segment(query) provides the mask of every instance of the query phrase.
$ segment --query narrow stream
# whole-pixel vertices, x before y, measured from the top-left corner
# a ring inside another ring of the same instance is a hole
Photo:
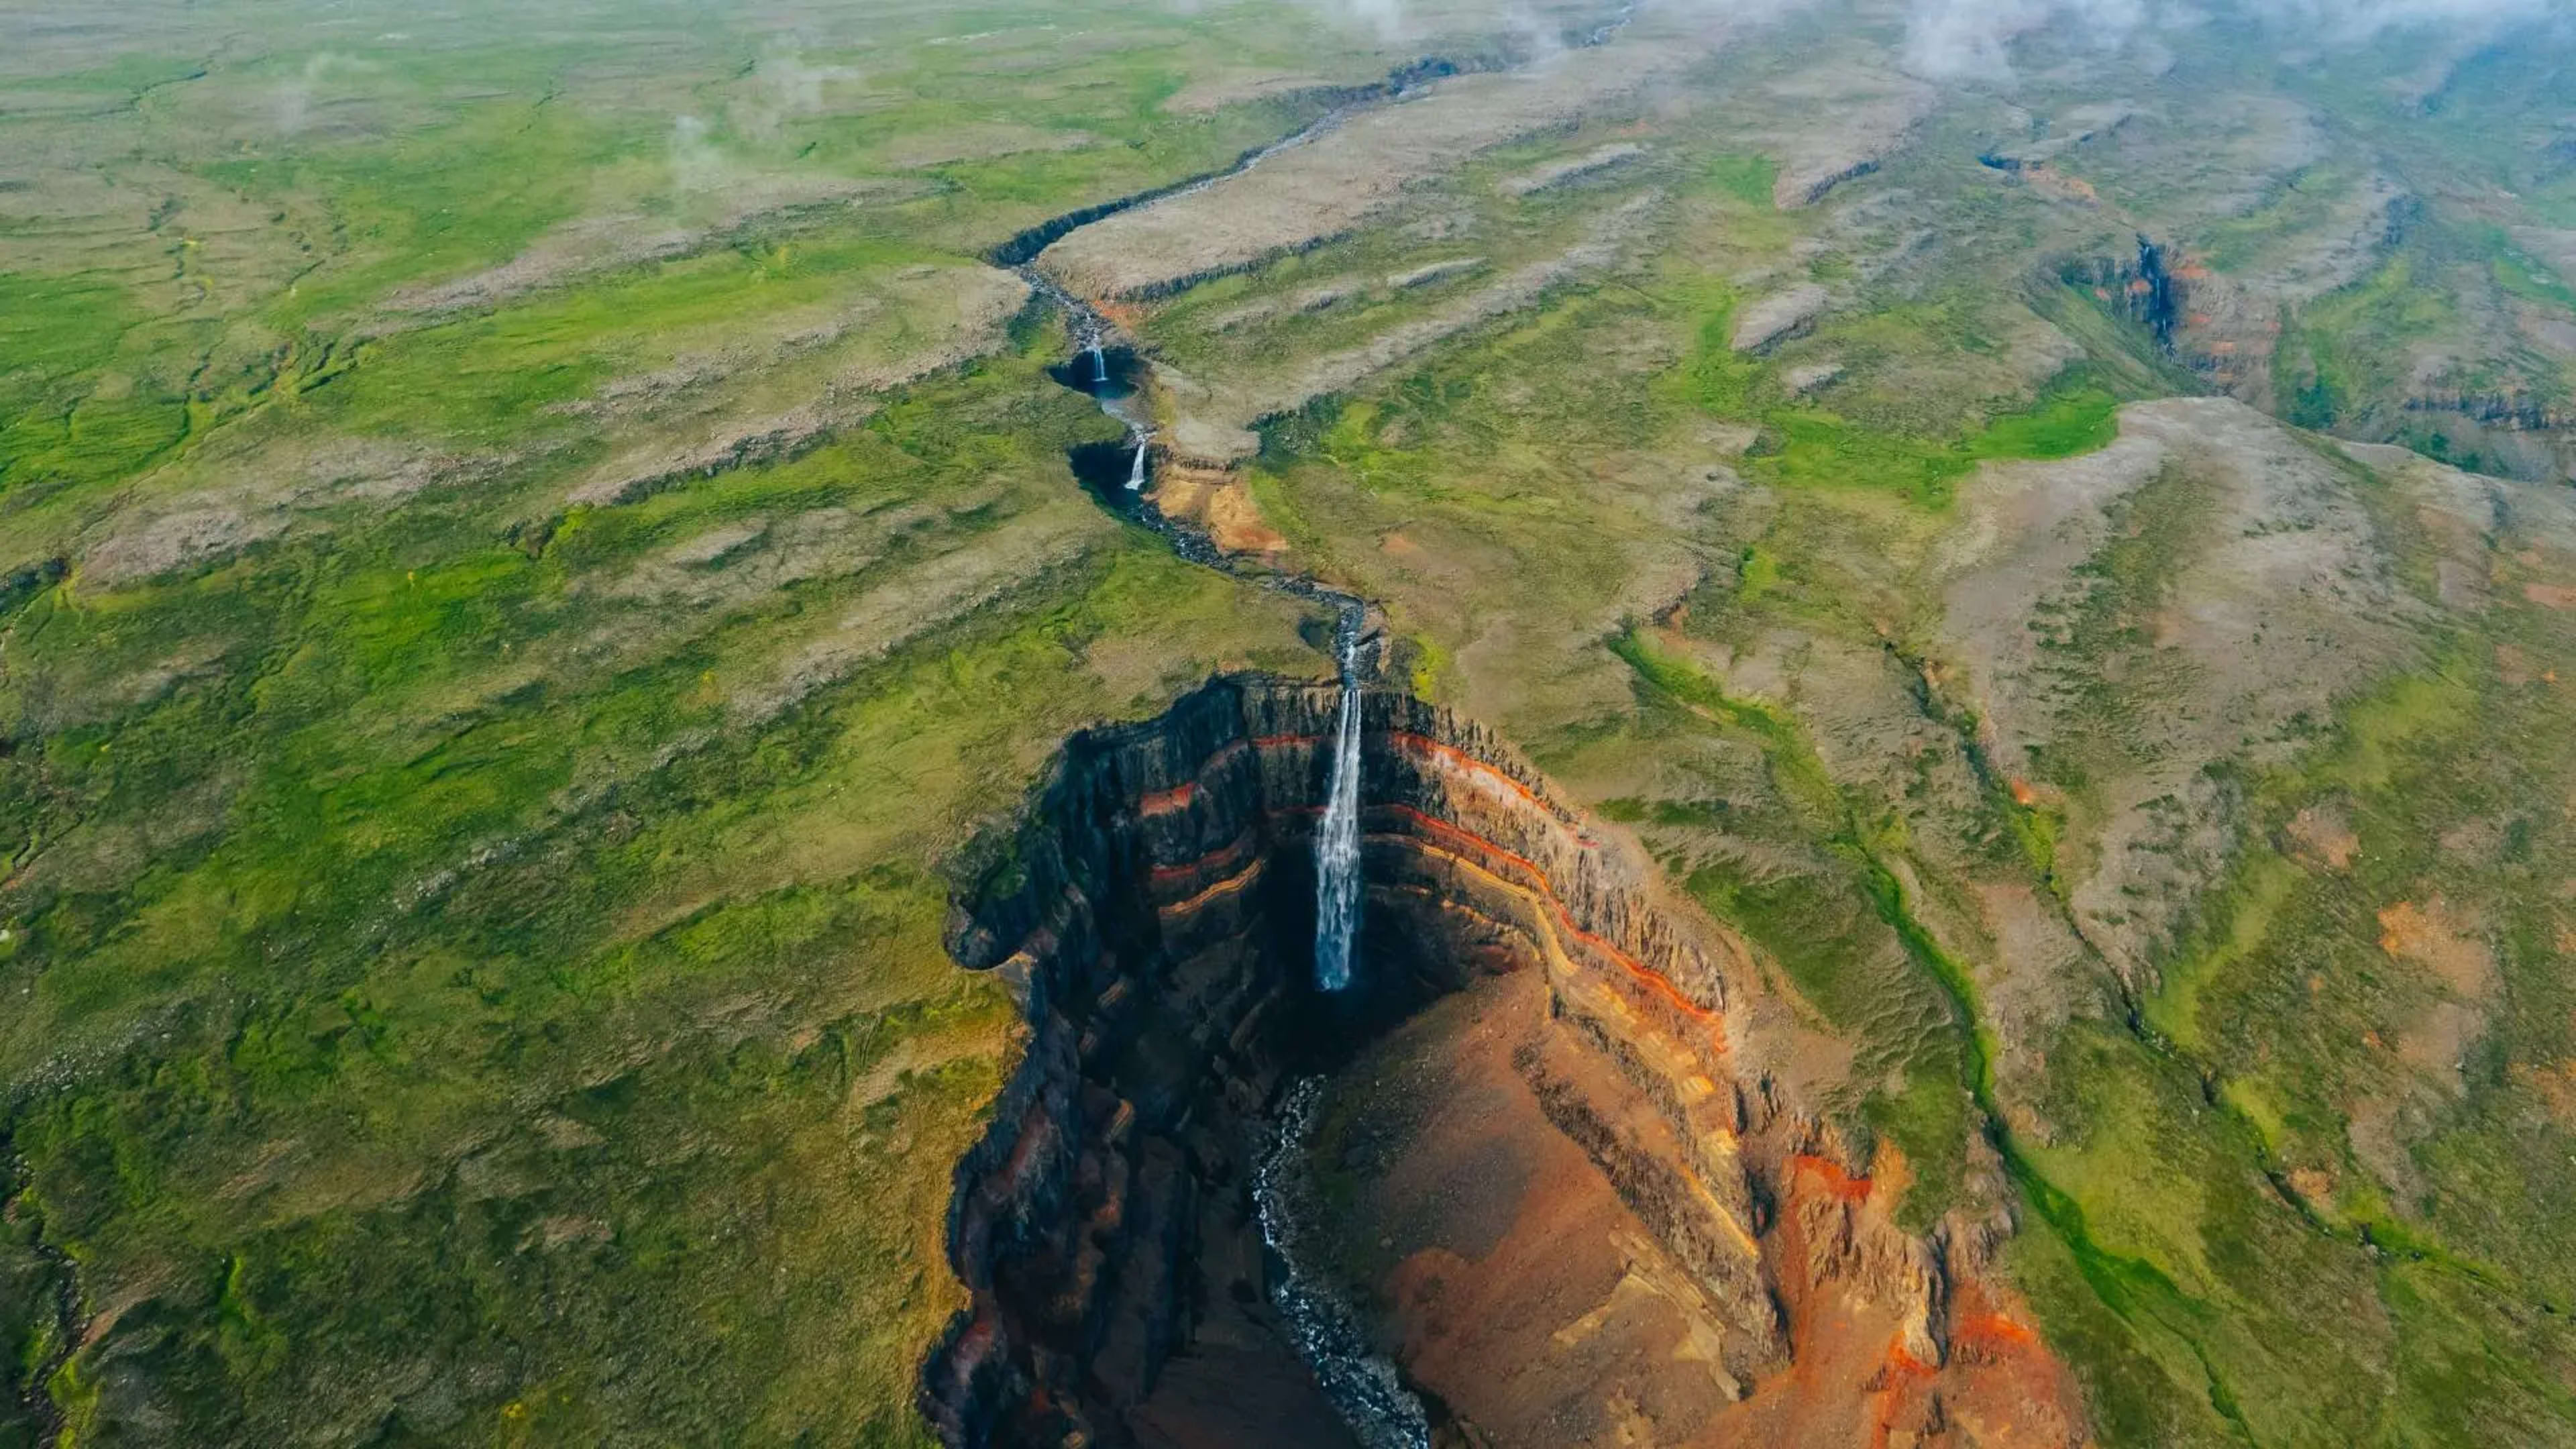
[[[1292,1343],[1363,1449],[1429,1449],[1431,1425],[1423,1403],[1405,1387],[1396,1366],[1372,1350],[1355,1314],[1329,1282],[1311,1271],[1300,1249],[1305,1226],[1315,1218],[1307,1149],[1324,1096],[1324,1078],[1310,1076],[1293,1083],[1281,1100],[1273,1136],[1265,1145],[1255,1172],[1254,1196],[1266,1251],[1272,1262],[1270,1296]]]
[[[1182,558],[1336,610],[1334,643],[1340,692],[1326,809],[1317,834],[1318,917],[1314,953],[1315,983],[1327,993],[1348,989],[1361,904],[1359,800],[1362,690],[1377,668],[1368,601],[1305,576],[1244,568],[1198,530],[1165,517],[1148,492],[1154,442],[1147,362],[1121,346],[1122,365],[1113,369],[1110,350],[1118,329],[1096,308],[1037,267],[1039,253],[1076,230],[1136,207],[1197,192],[1323,134],[1360,110],[1400,99],[1421,84],[1460,72],[1457,63],[1429,58],[1395,70],[1382,83],[1359,89],[1306,125],[1213,173],[1061,216],[1021,233],[993,253],[990,260],[1015,272],[1065,316],[1076,356],[1054,376],[1091,396],[1124,430],[1132,455],[1123,495],[1102,500],[1165,538]],[[1392,1361],[1374,1351],[1358,1317],[1337,1289],[1300,1248],[1317,1214],[1307,1148],[1325,1095],[1322,1077],[1305,1077],[1282,1093],[1272,1130],[1258,1148],[1252,1195],[1269,1265],[1269,1295],[1286,1336],[1363,1449],[1430,1449],[1429,1413]],[[1605,46],[1628,26],[1637,0],[1627,0],[1600,27],[1568,37],[1577,46]]]
[[[1303,575],[1245,569],[1197,530],[1166,517],[1146,491],[1152,432],[1142,399],[1148,396],[1142,358],[1112,368],[1106,343],[1107,323],[1089,306],[1026,266],[1032,285],[1064,311],[1076,346],[1073,361],[1054,373],[1058,380],[1092,395],[1104,412],[1126,428],[1133,455],[1124,496],[1102,495],[1108,506],[1161,534],[1181,557],[1272,589],[1332,607],[1337,612],[1334,645],[1341,691],[1326,813],[1317,835],[1318,915],[1315,964],[1317,986],[1335,992],[1349,986],[1360,902],[1359,801],[1362,691],[1376,664],[1367,601]],[[1272,1131],[1258,1145],[1252,1196],[1265,1247],[1269,1294],[1284,1335],[1362,1449],[1429,1449],[1428,1412],[1389,1359],[1373,1351],[1363,1328],[1341,1295],[1299,1250],[1305,1224],[1315,1219],[1306,1149],[1323,1096],[1322,1077],[1296,1081],[1283,1095]]]

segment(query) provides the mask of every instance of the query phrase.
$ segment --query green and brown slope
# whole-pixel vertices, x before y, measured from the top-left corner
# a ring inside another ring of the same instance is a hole
[[[2057,30],[2022,38],[2009,75],[1913,74],[1901,7],[1808,7],[1754,21],[1650,4],[1595,50],[1607,14],[1413,10],[1393,34],[1292,7],[486,10],[13,14],[0,183],[0,698],[11,869],[0,897],[9,1188],[0,1306],[15,1386],[0,1423],[25,1442],[919,1441],[918,1373],[968,1294],[946,1252],[952,1177],[1018,1062],[1021,1005],[944,950],[955,863],[1084,724],[1150,718],[1218,671],[1327,672],[1316,609],[1178,559],[1074,490],[1065,456],[1118,430],[1045,376],[1065,339],[991,250],[1034,224],[1205,174],[1365,96],[1369,107],[1236,179],[1061,238],[1038,270],[1094,294],[1154,365],[1161,499],[1238,549],[1378,601],[1397,684],[1515,743],[1572,809],[1632,834],[1683,912],[1744,942],[1842,1175],[1900,1235],[1992,1208],[1996,1312],[2066,1364],[2102,1443],[2562,1442],[2575,1432],[2562,1201],[2571,1147],[2569,625],[2576,561],[2565,504],[2558,41],[2543,33],[2441,56],[2396,36],[2297,57],[2242,17],[2108,46]],[[1461,998],[1384,1044],[1381,1068],[1509,1093],[1509,1062],[1462,1046],[1520,1004]],[[1814,1365],[1814,1404],[1963,1442],[2001,1427],[1889,1391],[1883,1344]],[[1576,1265],[1561,1328],[1667,1282],[1637,1254]],[[1401,1295],[1384,1322],[1427,1380],[1477,1358]],[[1648,1437],[1738,1433],[1675,1405]]]

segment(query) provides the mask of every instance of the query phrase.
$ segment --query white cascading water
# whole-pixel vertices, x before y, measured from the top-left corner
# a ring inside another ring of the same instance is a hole
[[[1129,492],[1140,492],[1147,480],[1147,468],[1150,440],[1140,437],[1137,441],[1129,480],[1125,486]]]
[[[1095,388],[1104,388],[1108,383],[1109,379],[1104,350],[1098,342],[1094,340],[1088,348],[1092,366],[1092,378]]]
[[[1359,810],[1361,695],[1359,676],[1360,624],[1355,618],[1343,621],[1339,651],[1342,691],[1326,804],[1317,837],[1318,917],[1316,941],[1316,981],[1321,990],[1334,993],[1349,986],[1361,897]]]

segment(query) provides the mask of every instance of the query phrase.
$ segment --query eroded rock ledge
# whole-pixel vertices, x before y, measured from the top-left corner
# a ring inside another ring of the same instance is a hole
[[[1364,975],[1354,991],[1327,997],[1308,986],[1314,906],[1310,835],[1324,794],[1334,686],[1249,676],[1216,679],[1152,722],[1076,735],[1016,836],[957,907],[949,944],[965,966],[1003,972],[1026,997],[1030,1036],[985,1140],[957,1169],[949,1251],[973,1301],[924,1368],[921,1407],[950,1445],[1220,1443],[1257,1425],[1263,1443],[1330,1442],[1339,1434],[1290,1359],[1248,1352],[1264,1272],[1248,1199],[1253,1125],[1286,1074],[1326,1069],[1433,999],[1489,976],[1534,972],[1546,989],[1544,1044],[1514,1059],[1546,1122],[1573,1142],[1652,1240],[1653,1271],[1689,1282],[1690,1330],[1726,1400],[1758,1395],[1817,1334],[1797,1320],[1831,1294],[1838,1333],[1857,1321],[1888,1369],[1850,1395],[1880,1409],[1940,1374],[1946,1354],[1947,1234],[1921,1241],[1895,1230],[1858,1162],[1747,1053],[1735,1001],[1758,977],[1740,941],[1660,899],[1650,865],[1555,802],[1541,778],[1482,728],[1403,694],[1374,690],[1364,700]],[[1205,1359],[1222,1360],[1220,1389],[1198,1394],[1185,1381]]]

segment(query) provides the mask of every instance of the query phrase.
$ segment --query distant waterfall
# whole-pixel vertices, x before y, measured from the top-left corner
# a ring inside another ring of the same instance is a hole
[[[1090,343],[1088,350],[1092,366],[1092,378],[1095,388],[1105,388],[1109,381],[1109,376],[1103,347],[1095,340]]]
[[[1132,492],[1141,491],[1147,480],[1147,469],[1150,438],[1139,437],[1136,442],[1134,458],[1129,479],[1125,487]]]
[[[1361,726],[1361,693],[1359,673],[1361,621],[1355,610],[1341,622],[1339,657],[1342,690],[1326,805],[1317,836],[1318,917],[1316,943],[1316,981],[1327,992],[1344,990],[1350,983],[1353,951],[1361,904],[1359,805]]]

